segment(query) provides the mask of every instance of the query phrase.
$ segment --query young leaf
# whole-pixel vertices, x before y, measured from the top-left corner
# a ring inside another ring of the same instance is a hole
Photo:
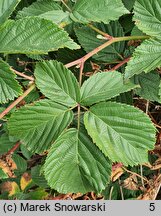
[[[0,24],[4,23],[14,10],[15,8],[21,0],[1,0],[0,3]]]
[[[41,153],[46,150],[51,146],[51,144],[62,132],[70,123],[72,121],[73,115],[72,111],[69,111],[67,107],[61,105],[49,100],[43,100],[38,102],[33,105],[28,105],[20,109],[12,115],[8,123],[8,126],[10,134],[15,136],[21,140],[21,142],[25,144],[27,148],[33,152],[40,153]]]
[[[37,87],[38,87],[45,96],[51,99],[56,102],[69,106],[75,106],[80,99],[80,92],[79,85],[75,77],[71,71],[66,68],[65,67],[62,63],[55,61],[50,60],[52,61],[46,61],[37,63],[35,72],[36,82]]]
[[[101,103],[94,106],[85,114],[84,121],[87,130],[89,134],[93,140],[103,153],[107,156],[114,162],[121,162],[125,165],[135,165],[143,163],[148,161],[148,150],[153,149],[155,142],[155,129],[152,123],[148,117],[141,111],[133,107],[128,105],[111,102],[107,102],[105,103]]]
[[[59,49],[60,48],[67,47],[71,49],[76,49],[80,47],[68,36],[68,34],[64,30],[60,28],[55,24],[52,21],[43,19],[39,17],[29,17],[27,18],[22,19],[15,21],[11,21],[5,24],[0,30],[0,42],[1,46],[0,49],[0,53],[7,53],[14,54],[12,53],[33,54],[42,54]]]
[[[141,88],[136,88],[135,90],[136,94],[142,97],[147,100],[161,102],[161,99],[159,95],[159,86],[161,82],[159,74],[157,71],[153,71],[147,74],[143,73],[134,76],[134,82],[135,84],[139,84]]]
[[[56,23],[61,23],[61,22],[69,17],[69,12],[64,12],[59,4],[58,4],[53,0],[43,0],[35,2],[28,7],[23,8],[23,10],[18,12],[17,18],[22,18],[32,16],[38,16],[52,21]]]
[[[143,72],[147,73],[151,71],[160,66],[161,66],[161,54],[160,56],[161,50],[161,40],[157,40],[151,39],[149,40],[145,40],[140,46],[136,48],[135,53],[134,51],[133,56],[131,59],[128,63],[125,72],[125,79],[127,79],[131,77],[136,74],[139,74]]]
[[[84,82],[81,88],[81,104],[84,105],[88,105],[88,106],[101,101],[106,101],[104,100],[110,99],[120,94],[121,93],[129,91],[137,86],[135,86],[135,85],[130,82],[129,82],[125,84],[123,78],[122,74],[116,71],[114,71],[110,72],[98,73],[92,76],[87,80]]]
[[[72,10],[72,12],[70,16],[74,21],[82,23],[88,23],[92,21],[97,22],[103,22],[107,24],[108,23],[112,20],[116,20],[121,16],[124,14],[128,13],[128,11],[124,6],[121,0],[89,0],[91,1],[84,0],[81,0],[77,1]]]
[[[11,70],[9,65],[5,62],[1,60],[0,61],[0,103],[5,103],[9,101],[7,100],[12,100],[16,97],[17,97],[22,94],[22,89],[18,82],[17,82],[15,78],[16,78],[16,74]]]
[[[45,176],[51,188],[55,189],[61,193],[65,193],[65,194],[70,192],[75,193],[77,192],[84,193],[91,191],[100,192],[104,189],[106,185],[109,180],[109,178],[111,171],[111,164],[108,158],[105,157],[101,152],[91,141],[87,134],[77,130],[73,128],[68,130],[58,138],[52,147],[48,155],[44,166]]]
[[[83,48],[84,48],[87,53],[106,42],[106,40],[101,39],[97,38],[99,34],[87,26],[80,26],[74,29],[78,38],[79,42]],[[94,54],[93,58],[99,61],[103,61],[107,63],[116,62],[123,58],[122,57],[121,55],[124,51],[125,46],[125,42],[124,41],[122,42],[115,43],[107,47],[99,52],[95,55]],[[124,32],[122,27],[117,20],[112,22],[109,23],[111,24],[106,25],[102,23],[99,23],[93,24],[95,27],[108,34],[114,37],[122,37],[124,36]]]
[[[161,1],[159,0],[136,0],[136,2],[134,8],[134,17],[133,19],[140,30],[141,30],[145,33],[151,36],[153,36],[161,39]]]

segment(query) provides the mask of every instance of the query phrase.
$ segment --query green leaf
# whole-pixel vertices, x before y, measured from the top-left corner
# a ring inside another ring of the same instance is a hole
[[[68,63],[78,59],[85,55],[86,54],[84,50],[81,49],[77,50],[72,50],[65,48],[63,49],[59,49],[57,53],[57,61],[59,61],[63,63],[64,64],[68,64]]]
[[[63,25],[69,24],[71,21],[69,17],[69,12],[66,11],[65,13],[63,10],[53,10],[55,11],[50,11],[45,13],[41,15],[40,16],[40,17],[53,21],[55,23],[59,24],[63,23]]]
[[[134,17],[133,19],[138,28],[148,35],[156,37],[161,39],[161,1],[159,0],[136,0],[136,2],[134,6]]]
[[[75,77],[72,72],[65,67],[62,63],[55,61],[50,60],[52,61],[45,61],[37,63],[35,73],[36,81],[36,85],[45,96],[51,99],[56,102],[69,106],[75,106],[80,99],[80,94],[79,85]]]
[[[141,36],[146,35],[136,26],[135,25],[131,32],[131,36]]]
[[[159,94],[160,100],[161,102],[161,83],[160,81],[159,90]]]
[[[98,73],[92,76],[84,82],[81,88],[81,104],[84,105],[88,105],[88,106],[98,102],[107,100],[112,98],[120,94],[121,93],[129,91],[137,86],[135,86],[135,85],[130,82],[129,82],[125,84],[123,79],[123,75],[120,73],[116,71],[114,71],[110,72]]]
[[[16,164],[17,168],[14,172],[16,176],[20,175],[26,171],[27,169],[27,161],[18,154],[13,154],[12,158]]]
[[[8,177],[8,175],[4,172],[2,168],[0,168],[0,180],[3,179],[7,179]]]
[[[133,105],[133,91],[127,91],[129,92],[122,93],[118,96],[115,98],[114,98],[116,102],[125,103],[126,104]]]
[[[20,145],[21,154],[27,159],[29,160],[31,158],[33,154],[27,149],[25,145]]]
[[[159,86],[161,82],[160,79],[159,73],[156,71],[154,71],[147,74],[143,73],[142,73],[138,75],[135,75],[133,80],[135,84],[139,84],[141,88],[139,88],[135,89],[136,94],[142,97],[147,100],[161,102],[161,99],[159,95]]]
[[[128,63],[125,72],[125,79],[127,79],[131,77],[136,74],[139,74],[143,72],[147,73],[155,69],[160,66],[161,66],[161,54],[160,56],[161,50],[161,40],[157,40],[151,39],[149,40],[145,40],[140,46],[136,48],[135,53],[134,51],[133,56],[131,59]]]
[[[0,24],[4,23],[8,18],[14,10],[15,8],[21,0],[1,0],[0,3]]]
[[[11,21],[5,24],[0,30],[0,53],[7,53],[14,54],[12,53],[33,54],[44,54],[50,51],[58,50],[60,48],[67,47],[71,49],[76,49],[80,47],[68,36],[68,34],[64,30],[60,28],[50,20],[46,20],[42,18],[38,17],[29,17],[27,18],[22,19],[15,21]]]
[[[53,0],[43,0],[35,2],[28,7],[23,8],[23,10],[18,12],[17,18],[22,18],[32,16],[39,16],[46,19],[50,20],[56,23],[60,23],[64,20],[66,20],[69,16],[69,12],[64,12],[59,4],[58,4]]]
[[[16,143],[9,140],[9,136],[5,133],[4,135],[3,133],[0,137],[0,155],[8,152],[15,144]]]
[[[41,188],[36,188],[38,189],[33,190],[28,193],[29,197],[28,199],[31,200],[45,200],[48,195],[48,194],[45,190]]]
[[[62,7],[53,0],[40,0],[42,1],[38,1],[33,3],[28,7],[24,7],[23,10],[19,11],[17,15],[17,18],[23,18],[27,16],[38,16],[49,11],[56,10],[60,10],[61,8]]]
[[[22,143],[26,145],[27,148],[33,152],[40,153],[41,153],[46,150],[51,146],[51,144],[62,132],[70,123],[72,120],[73,116],[72,111],[68,110],[68,108],[66,107],[49,100],[43,100],[38,102],[33,105],[28,105],[19,109],[19,110],[12,115],[8,123],[8,126],[10,134],[15,136],[20,139]]]
[[[77,192],[84,193],[91,191],[100,192],[104,189],[109,179],[111,171],[111,164],[108,158],[106,158],[96,146],[92,143],[90,138],[84,133],[80,132],[76,129],[73,128],[68,130],[58,138],[52,147],[48,155],[44,166],[45,176],[51,188],[55,189],[59,192],[65,194],[70,192],[75,193]]]
[[[155,142],[155,129],[152,123],[148,117],[141,111],[133,107],[128,105],[111,102],[107,102],[105,103],[101,103],[94,106],[85,114],[84,121],[87,130],[89,134],[93,140],[103,153],[107,156],[114,162],[121,162],[125,165],[135,165],[143,163],[148,161],[148,150],[153,149]]]
[[[132,10],[133,6],[134,6],[135,0],[122,0],[125,6],[128,10]]]
[[[1,59],[0,62],[0,103],[5,103],[9,101],[7,100],[12,100],[16,97],[17,97],[22,94],[22,89],[18,82],[17,82],[15,78],[16,78],[16,74],[11,70],[9,65],[3,61]]]
[[[89,0],[91,1],[84,0],[81,0],[77,1],[72,10],[72,12],[70,16],[74,21],[82,23],[88,23],[92,21],[97,22],[103,22],[107,24],[108,23],[112,20],[116,20],[121,16],[126,13],[128,13],[128,11],[124,6],[121,0]]]
[[[106,39],[99,39],[98,37],[98,33],[93,30],[87,26],[83,26],[75,28],[76,35],[77,35],[79,42],[83,48],[84,48],[87,53],[106,42]],[[111,45],[102,50],[92,57],[95,59],[99,61],[103,61],[107,63],[116,62],[120,61],[122,58],[121,54],[124,52],[125,44],[124,40],[123,42],[114,43]],[[93,24],[95,27],[108,34],[115,37],[123,37],[124,35],[123,29],[117,20],[114,22],[110,22],[110,24],[106,25],[102,23]]]
[[[39,186],[43,188],[47,188],[48,187],[47,182],[43,174],[41,172],[43,171],[41,170],[42,166],[40,165],[36,166],[31,169],[31,176],[34,183]]]

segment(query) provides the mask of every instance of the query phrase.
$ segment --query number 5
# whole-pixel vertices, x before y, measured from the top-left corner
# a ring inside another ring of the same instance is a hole
[[[154,211],[155,209],[155,203],[150,203],[149,209],[150,211]]]

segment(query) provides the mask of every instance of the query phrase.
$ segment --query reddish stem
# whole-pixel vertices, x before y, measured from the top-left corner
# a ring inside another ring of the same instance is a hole
[[[7,156],[13,154],[19,147],[21,143],[19,142],[17,142],[5,155]]]
[[[79,81],[79,85],[81,86],[82,80],[83,71],[84,67],[84,62],[81,62],[80,67]]]
[[[129,61],[131,57],[129,57],[123,60],[123,61],[116,65],[112,68],[109,70],[106,71],[114,71],[118,69]]]
[[[11,104],[10,105],[10,106],[5,109],[1,114],[0,112],[0,119],[2,119],[5,115],[9,113],[12,108],[13,108],[18,104],[35,88],[35,84],[32,84],[23,94],[23,95],[18,98]]]
[[[115,169],[120,168],[124,165],[122,163],[119,163],[112,165],[112,171],[117,170]]]
[[[26,79],[31,80],[29,81],[34,81],[34,78],[26,75],[18,71],[17,71],[11,67],[11,70],[16,74],[20,76],[25,78]]]

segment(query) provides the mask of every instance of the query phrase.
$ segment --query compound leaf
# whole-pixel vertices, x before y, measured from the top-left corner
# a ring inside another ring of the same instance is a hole
[[[135,165],[143,163],[148,161],[148,150],[153,149],[155,142],[155,129],[152,123],[148,117],[141,111],[131,106],[125,104],[121,104],[112,102],[108,102],[104,103],[101,103],[91,107],[89,111],[85,114],[84,121],[87,130],[89,134],[93,140],[103,153],[107,156],[114,162],[121,162],[125,165]]]
[[[11,70],[9,65],[3,61],[1,59],[0,62],[0,103],[5,103],[9,101],[7,100],[12,100],[16,97],[17,97],[22,94],[22,89],[18,82],[17,82],[15,78],[16,78],[16,74]]]
[[[137,86],[135,86],[135,85],[130,82],[129,82],[125,84],[123,78],[122,74],[116,71],[114,71],[110,72],[98,73],[92,76],[86,81],[83,84],[81,88],[81,104],[84,105],[88,105],[88,106],[98,102],[107,100],[112,98],[120,94],[121,93],[129,91]]]
[[[12,114],[12,115],[8,123],[8,127],[9,129],[10,135],[13,135],[19,139],[20,139],[22,143],[24,143],[27,148],[33,152],[40,153],[41,153],[46,150],[51,146],[51,144],[62,132],[70,123],[72,121],[73,115],[72,111],[69,111],[67,107],[61,105],[49,100],[43,100],[38,102],[37,102],[33,105],[28,105],[23,107],[16,112]]]
[[[88,23],[92,21],[97,22],[103,22],[107,24],[108,23],[112,20],[116,20],[121,16],[126,13],[128,13],[128,11],[124,6],[121,0],[92,0],[88,1],[84,0],[81,0],[77,1],[72,10],[72,12],[70,16],[74,21],[84,23]]]
[[[44,168],[46,178],[50,187],[55,189],[60,192],[65,194],[70,192],[74,193],[78,192],[85,193],[90,191],[101,192],[105,187],[109,179],[111,171],[111,164],[108,158],[105,157],[101,152],[91,141],[91,140],[86,133],[79,131],[73,128],[68,130],[64,133],[56,140],[49,153],[46,160]]]
[[[79,85],[73,73],[65,67],[62,63],[55,61],[43,61],[45,62],[41,62],[37,63],[35,73],[37,87],[40,89],[43,94],[49,98],[59,103],[70,106],[75,106],[80,99],[80,94]]]
[[[67,32],[60,28],[50,20],[46,20],[42,18],[38,17],[29,17],[15,21],[10,21],[3,26],[0,30],[0,53],[8,53],[12,54],[16,53],[29,54],[42,54],[59,49],[60,48],[67,47],[71,49],[76,49],[80,47],[69,37]]]

